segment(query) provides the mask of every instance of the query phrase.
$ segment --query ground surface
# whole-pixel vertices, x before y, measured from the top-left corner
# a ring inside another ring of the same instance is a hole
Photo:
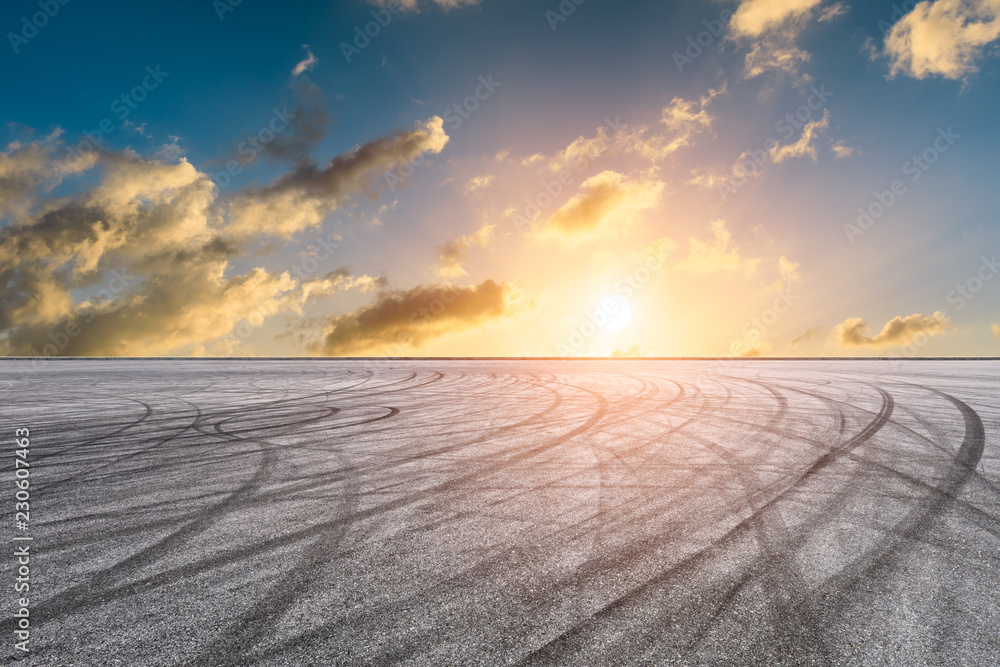
[[[31,659],[36,665],[623,664],[835,664],[964,665],[1000,663],[1000,364],[995,362],[322,361],[52,361],[39,366],[9,360],[0,364],[2,446],[12,451],[14,427],[31,428]],[[12,651],[15,558],[3,560],[5,660]],[[13,545],[13,451],[1,472],[10,511],[0,538]]]

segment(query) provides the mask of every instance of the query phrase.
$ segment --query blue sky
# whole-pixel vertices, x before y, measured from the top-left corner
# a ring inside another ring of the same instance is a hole
[[[994,0],[911,3],[760,0],[722,3],[583,2],[559,21],[560,2],[539,0],[409,0],[403,9],[375,1],[261,3],[179,2],[164,6],[111,2],[94,4],[9,2],[2,15],[5,138],[0,177],[6,287],[0,295],[0,348],[10,354],[282,354],[693,355],[762,354],[995,355],[1000,346],[1000,284],[989,267],[1000,242],[996,122],[1000,3]],[[102,123],[112,129],[70,174],[55,168]],[[642,267],[654,246],[660,267],[627,296],[615,284]],[[859,207],[873,212],[897,179],[899,193],[867,230],[856,228]],[[380,15],[387,24],[347,61],[344,46]],[[246,148],[269,125],[280,128],[265,152]],[[545,206],[524,210],[558,180],[562,165],[566,180]],[[108,293],[107,282],[116,269],[132,277],[126,289]],[[605,310],[617,304],[632,316],[610,328]],[[52,15],[34,32],[24,24],[47,8]],[[911,160],[926,151],[936,162],[914,172]],[[743,181],[738,172],[756,152],[759,164]],[[318,239],[335,239],[336,252],[317,251]],[[586,160],[572,159],[574,146],[594,149]],[[222,175],[235,159],[240,172]]]

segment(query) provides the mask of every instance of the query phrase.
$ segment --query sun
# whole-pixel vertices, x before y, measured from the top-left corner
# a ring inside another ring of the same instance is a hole
[[[601,299],[598,310],[604,317],[602,327],[608,330],[617,331],[624,329],[630,322],[632,315],[632,310],[630,302],[619,294],[610,294]]]

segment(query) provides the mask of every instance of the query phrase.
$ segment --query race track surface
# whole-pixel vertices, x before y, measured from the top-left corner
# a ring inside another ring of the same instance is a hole
[[[22,665],[723,665],[1000,665],[1000,363],[993,361],[335,361],[57,360],[39,364],[0,361],[5,544],[14,545],[14,428],[31,429],[31,654]],[[13,663],[15,557],[3,558],[3,659]]]

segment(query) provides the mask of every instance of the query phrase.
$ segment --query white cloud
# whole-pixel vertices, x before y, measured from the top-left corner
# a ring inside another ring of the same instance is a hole
[[[937,75],[950,79],[958,79],[977,71],[977,59],[981,57],[984,47],[1000,37],[1000,0],[938,0],[921,2],[893,26],[885,41],[885,54],[889,57],[892,76],[901,73],[919,79]]]
[[[295,65],[291,72],[292,77],[297,77],[307,71],[311,71],[318,62],[318,60],[311,51],[307,45],[303,45],[303,47],[306,51],[307,57]]]
[[[734,14],[730,22],[730,27],[735,35],[746,37],[759,37],[764,33],[780,26],[790,19],[804,15],[820,4],[822,0],[743,0]]]

